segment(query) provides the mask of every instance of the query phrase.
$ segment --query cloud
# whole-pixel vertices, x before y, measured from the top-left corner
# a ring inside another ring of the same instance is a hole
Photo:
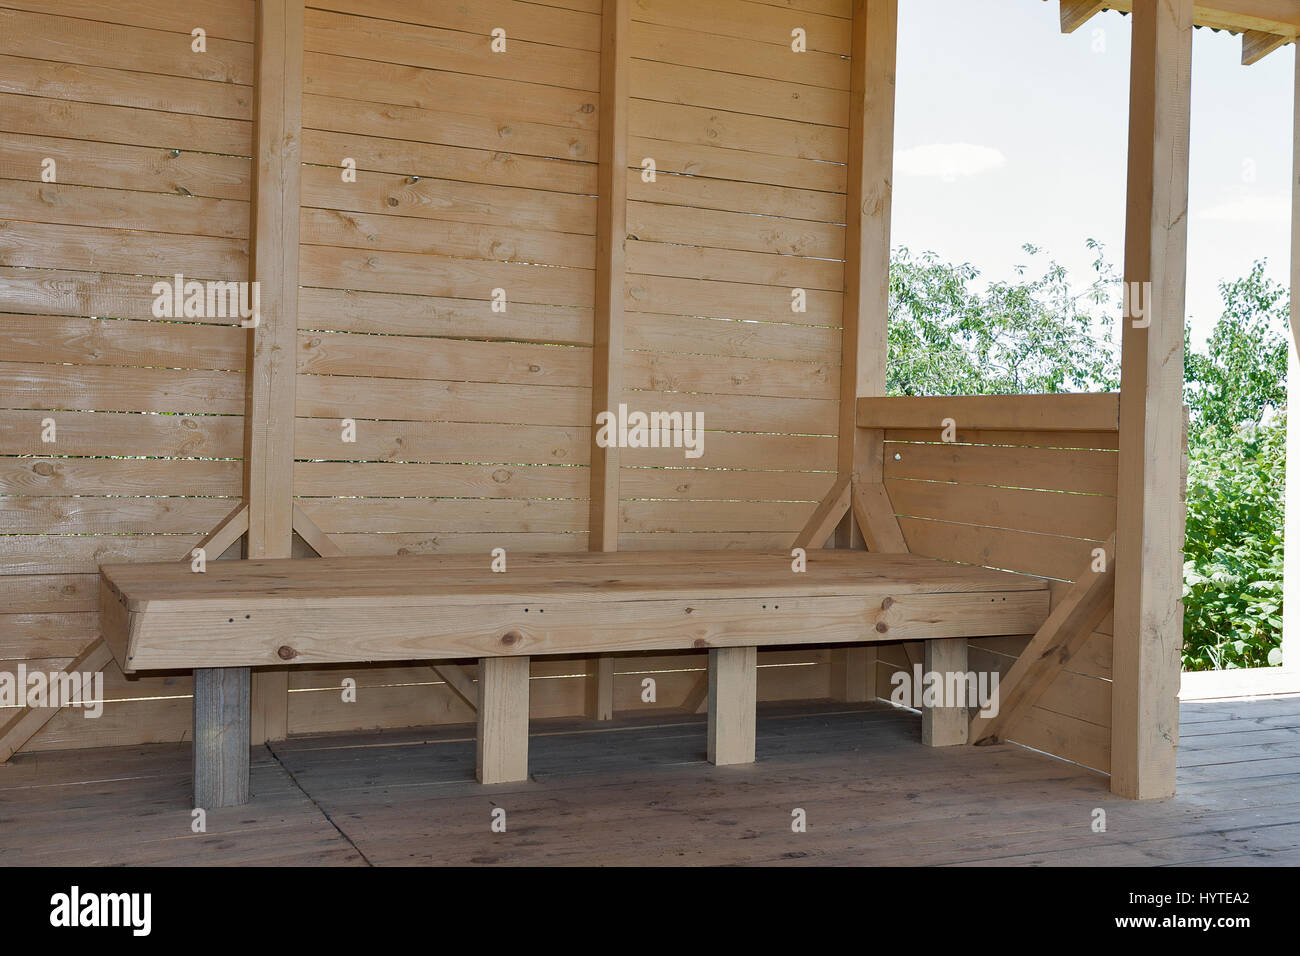
[[[950,143],[919,146],[898,151],[895,156],[895,173],[909,176],[936,177],[949,183],[960,177],[970,177],[1003,167],[1006,163],[1006,157],[1001,151],[994,148],[964,143]]]
[[[1291,216],[1291,204],[1289,198],[1254,196],[1249,196],[1229,201],[1198,211],[1197,218],[1212,221],[1253,224],[1289,224]]]

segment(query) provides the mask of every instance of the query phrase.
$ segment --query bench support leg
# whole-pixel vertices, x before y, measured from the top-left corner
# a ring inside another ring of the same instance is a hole
[[[754,762],[755,755],[757,647],[731,647],[710,649],[708,677],[708,760],[718,766]]]
[[[967,743],[969,720],[966,706],[926,706],[922,705],[922,741],[925,745],[937,747],[953,746]],[[967,640],[962,638],[925,641],[925,675],[935,674],[944,681],[945,687],[951,686],[948,675],[967,672]],[[943,688],[937,688],[937,693],[944,694]],[[959,683],[958,688],[964,688],[964,683]],[[960,703],[947,700],[943,703]]]
[[[526,656],[481,658],[478,663],[478,710],[476,776],[480,783],[490,784],[524,781],[528,775],[529,690],[530,659]]]
[[[847,702],[866,702],[876,700],[875,679],[877,663],[877,648],[873,645],[851,645],[832,649],[830,660],[830,695],[832,699]]]
[[[249,797],[250,723],[250,668],[208,668],[194,670],[193,730],[193,772],[194,804],[195,808],[212,809],[246,804]]]
[[[600,655],[597,657],[588,659],[586,672],[587,688],[587,715],[597,721],[613,720],[614,704],[614,657],[610,655]]]

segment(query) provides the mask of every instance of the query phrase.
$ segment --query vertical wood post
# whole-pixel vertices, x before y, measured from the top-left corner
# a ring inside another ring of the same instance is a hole
[[[717,766],[750,763],[755,761],[757,647],[740,647],[716,648],[709,650],[708,691],[708,760]]]
[[[587,660],[586,675],[587,686],[586,705],[587,715],[597,720],[609,720],[613,719],[614,701],[614,657],[610,655],[599,655]]]
[[[214,809],[247,803],[249,778],[249,718],[250,672],[248,668],[208,668],[194,671],[194,703],[193,798],[195,808]]]
[[[589,551],[616,552],[618,539],[620,458],[617,446],[600,447],[596,442],[595,416],[602,411],[617,411],[622,385],[628,155],[628,95],[630,80],[630,0],[604,0],[602,8],[602,35],[598,143],[596,285],[593,329],[592,428],[590,459]],[[613,659],[603,655],[587,679],[596,683],[588,695],[589,715],[601,721],[613,718]]]
[[[254,144],[250,232],[250,280],[259,284],[259,323],[249,331],[245,407],[245,452],[243,496],[248,505],[247,557],[289,557],[292,543],[292,491],[298,256],[303,16],[304,0],[263,0],[256,5]],[[247,667],[222,671],[195,670],[194,694],[195,802],[204,807],[236,805],[247,801],[249,745],[287,736],[287,671],[263,671],[251,677]],[[242,732],[242,743],[236,740],[235,728]]]
[[[848,154],[840,411],[837,465],[840,474],[860,475],[867,481],[880,481],[880,458],[862,446],[879,444],[881,433],[860,433],[856,427],[856,397],[883,396],[886,392],[887,337],[895,109],[895,80],[897,41],[897,0],[854,0],[852,9]],[[874,700],[875,646],[831,649],[831,696],[849,701]],[[838,547],[865,548],[862,535],[850,511],[837,530],[834,540]]]
[[[867,702],[875,699],[875,674],[877,666],[876,648],[872,645],[853,645],[835,650],[839,651],[831,656],[831,698],[848,702]]]
[[[953,746],[967,743],[969,722],[967,706],[948,701],[949,706],[922,706],[922,743],[928,746],[939,747]],[[968,643],[966,638],[925,640],[925,673],[939,675],[944,681],[944,688],[951,686],[947,675],[967,672]],[[956,686],[964,687],[964,682],[957,682]]]
[[[1193,0],[1138,0],[1134,3],[1130,103],[1128,190],[1124,275],[1129,303],[1123,324],[1112,702],[1111,791],[1132,798],[1161,798],[1174,793],[1182,635],[1181,597],[1183,505],[1181,487],[1183,358]]]
[[[1285,483],[1284,540],[1294,545],[1284,558],[1284,582],[1282,658],[1282,669],[1300,675],[1300,547],[1293,543],[1300,542],[1300,41],[1295,46],[1295,92],[1293,126],[1290,297],[1291,333],[1288,370],[1288,425],[1286,437],[1286,459],[1289,478]],[[1294,425],[1289,419],[1292,409],[1298,412]]]
[[[286,558],[292,556],[296,338],[297,334],[301,117],[304,0],[262,0],[257,6],[256,89],[251,246],[252,278],[260,284],[261,322],[250,334],[247,381],[245,498],[249,506],[248,558]],[[253,743],[287,737],[288,670],[276,669],[255,671],[252,685]]]
[[[480,783],[489,784],[523,781],[528,777],[529,685],[530,660],[527,656],[483,658],[479,659],[476,776]]]

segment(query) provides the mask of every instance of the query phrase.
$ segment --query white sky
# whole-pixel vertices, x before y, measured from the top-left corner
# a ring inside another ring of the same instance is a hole
[[[1130,18],[1112,11],[1100,14],[1071,36],[1059,34],[1058,3],[1035,0],[903,0],[900,5],[893,227],[893,243],[977,266],[985,279],[1011,279],[1013,265],[1028,261],[1020,246],[1032,242],[1069,269],[1072,283],[1081,288],[1093,279],[1086,238],[1101,240],[1113,265],[1122,265],[1124,223]],[[1251,67],[1240,66],[1240,37],[1201,29],[1194,34],[1188,284],[1187,312],[1194,343],[1201,344],[1219,315],[1218,282],[1245,275],[1255,258],[1268,258],[1270,276],[1289,282],[1290,204],[1295,46],[1284,47]]]

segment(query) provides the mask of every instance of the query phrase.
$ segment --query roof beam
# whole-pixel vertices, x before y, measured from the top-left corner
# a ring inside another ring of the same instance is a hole
[[[1242,35],[1242,66],[1248,66],[1254,64],[1269,54],[1291,41],[1291,37],[1251,30],[1247,30]]]
[[[1240,32],[1251,30],[1294,38],[1300,31],[1300,0],[1206,0],[1194,4],[1194,25]],[[1103,7],[1132,14],[1134,4],[1132,0],[1106,0]]]
[[[1072,33],[1103,9],[1107,5],[1105,0],[1060,0],[1060,15],[1061,33],[1066,34]]]

